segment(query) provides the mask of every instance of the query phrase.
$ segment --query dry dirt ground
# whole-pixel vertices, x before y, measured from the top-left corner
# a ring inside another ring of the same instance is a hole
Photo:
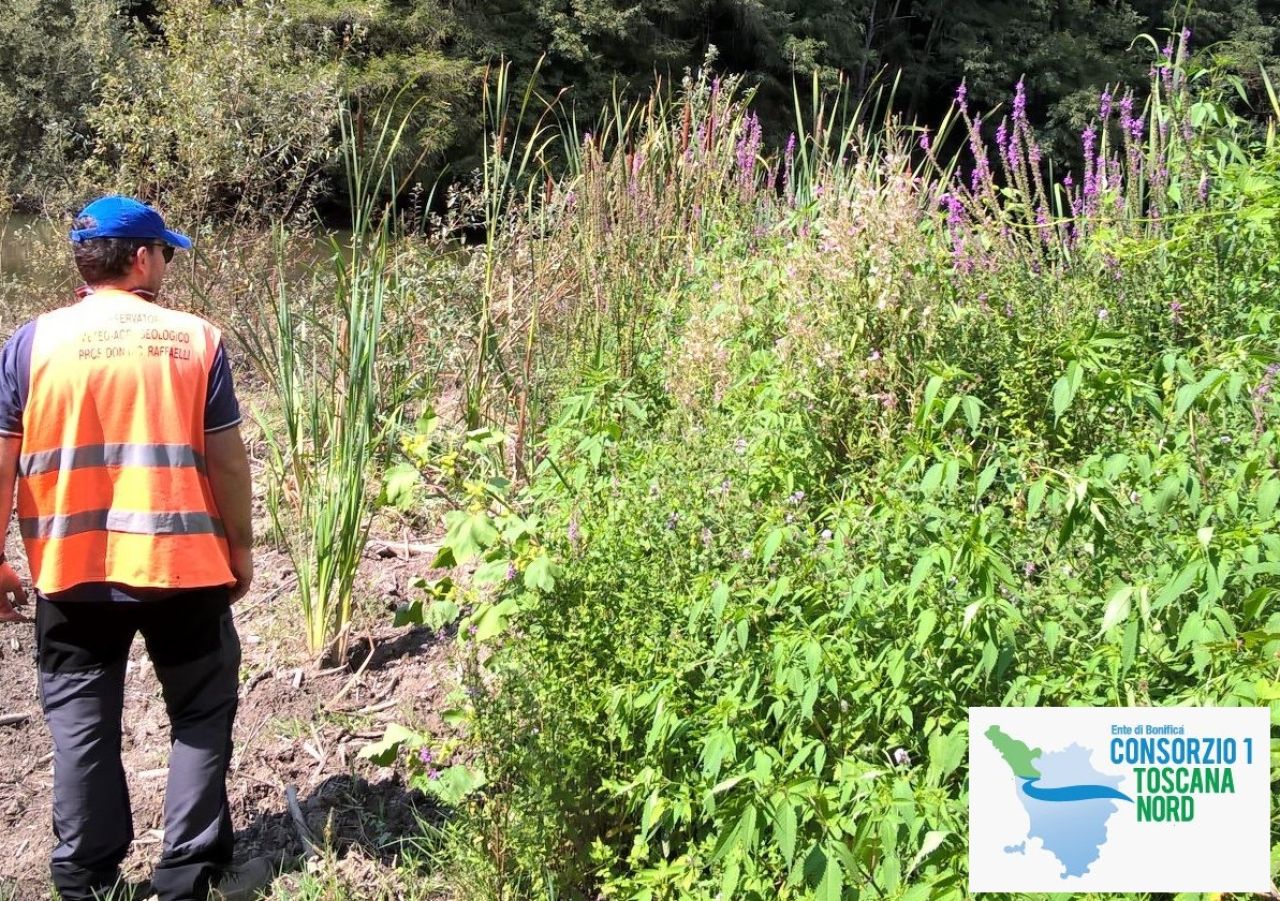
[[[368,552],[358,580],[360,606],[347,666],[324,670],[309,658],[302,643],[295,574],[279,550],[259,551],[254,589],[234,610],[244,654],[229,787],[239,860],[256,855],[300,855],[303,850],[286,805],[286,786],[295,786],[307,824],[324,843],[331,864],[344,869],[345,897],[396,897],[398,843],[420,833],[419,823],[443,816],[427,797],[408,789],[398,774],[356,756],[393,721],[415,728],[436,728],[447,695],[457,683],[451,653],[452,637],[420,628],[393,628],[391,609],[413,592],[410,581],[429,572],[430,554],[391,555]],[[0,898],[48,899],[48,856],[54,843],[51,827],[51,739],[40,714],[35,678],[33,625],[24,623],[0,625],[0,716],[27,715],[22,721],[0,726],[0,820],[5,840],[0,862]],[[157,680],[140,639],[132,647],[126,685],[123,749],[136,835],[124,867],[130,879],[146,878],[160,847],[169,730]],[[284,875],[275,883],[275,897],[290,896],[299,876]]]

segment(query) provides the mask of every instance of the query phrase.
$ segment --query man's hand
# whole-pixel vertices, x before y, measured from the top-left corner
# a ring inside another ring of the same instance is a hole
[[[251,548],[232,548],[231,553],[231,568],[236,580],[231,592],[231,602],[234,603],[241,599],[250,589],[254,576],[254,566]]]
[[[14,608],[27,605],[27,595],[19,577],[8,563],[1,563],[0,568],[0,622],[27,622],[31,619]]]

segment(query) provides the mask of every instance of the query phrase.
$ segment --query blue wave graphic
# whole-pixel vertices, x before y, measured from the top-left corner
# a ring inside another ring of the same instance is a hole
[[[1130,797],[1110,786],[1092,784],[1052,787],[1040,787],[1035,784],[1040,777],[1024,778],[1023,789],[1028,796],[1038,800],[1052,802],[1062,802],[1101,799],[1116,799],[1134,803]]]

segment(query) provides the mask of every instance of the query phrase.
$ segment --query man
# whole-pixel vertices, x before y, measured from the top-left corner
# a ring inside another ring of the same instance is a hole
[[[52,881],[66,901],[106,896],[115,884],[134,832],[120,751],[123,692],[128,652],[135,633],[141,632],[162,688],[172,731],[163,843],[151,887],[161,900],[250,897],[273,876],[265,858],[232,869],[233,834],[225,783],[236,707],[240,647],[229,606],[247,592],[253,579],[250,470],[239,428],[240,413],[219,331],[204,319],[155,304],[174,248],[190,249],[190,239],[168,229],[157,211],[130,197],[101,197],[82,211],[70,234],[75,262],[85,283],[77,303],[39,317],[18,329],[0,352],[0,524],[7,528],[16,488],[19,525],[37,596],[36,637],[41,704],[54,742]],[[24,605],[26,595],[0,549],[0,619],[21,619],[9,601]]]

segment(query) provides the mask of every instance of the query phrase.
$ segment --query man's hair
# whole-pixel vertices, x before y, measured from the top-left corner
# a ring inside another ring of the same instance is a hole
[[[91,285],[116,280],[128,272],[138,249],[149,242],[143,239],[127,238],[97,238],[72,243],[74,262],[84,282]],[[98,222],[92,217],[78,217],[73,224],[73,230],[97,228]]]

